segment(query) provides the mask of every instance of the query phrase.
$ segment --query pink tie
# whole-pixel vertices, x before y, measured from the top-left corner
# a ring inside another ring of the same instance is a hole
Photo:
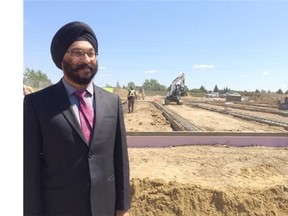
[[[79,101],[79,110],[80,122],[82,130],[87,142],[89,143],[91,138],[92,128],[93,130],[94,113],[93,109],[90,104],[89,104],[84,100],[85,96],[88,93],[84,90],[77,90],[74,92],[77,97],[78,97]]]

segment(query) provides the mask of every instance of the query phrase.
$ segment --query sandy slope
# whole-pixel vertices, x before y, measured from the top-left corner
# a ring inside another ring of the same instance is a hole
[[[131,171],[131,181],[133,192],[133,203],[131,211],[131,216],[146,215],[159,215],[163,216],[174,215],[182,216],[201,215],[225,215],[229,216],[242,215],[255,215],[260,216],[273,215],[284,216],[288,215],[288,148],[248,147],[209,146],[186,146],[184,147],[158,148],[130,148],[129,152]]]

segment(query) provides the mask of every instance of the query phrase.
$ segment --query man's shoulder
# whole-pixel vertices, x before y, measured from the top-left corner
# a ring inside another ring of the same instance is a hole
[[[44,97],[42,96],[52,91],[52,89],[56,88],[55,87],[55,84],[53,84],[51,85],[46,87],[35,91],[32,93],[28,95],[25,96],[38,97]]]
[[[97,92],[105,97],[115,97],[113,98],[118,97],[118,94],[114,93],[115,92],[110,92],[98,86],[94,85],[94,89],[96,93]]]

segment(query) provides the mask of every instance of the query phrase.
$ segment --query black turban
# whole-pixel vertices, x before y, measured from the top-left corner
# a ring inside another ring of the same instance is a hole
[[[62,69],[61,63],[64,56],[67,50],[71,45],[74,42],[80,37],[85,40],[86,40],[91,43],[91,44],[95,50],[96,53],[98,53],[98,44],[96,36],[91,27],[86,24],[87,23],[76,21],[75,21],[67,24],[66,24],[57,31],[52,40],[50,51],[54,62],[59,69]]]

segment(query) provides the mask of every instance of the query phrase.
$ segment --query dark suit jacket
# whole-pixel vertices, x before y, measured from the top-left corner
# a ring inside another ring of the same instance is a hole
[[[24,215],[78,215],[113,216],[116,209],[120,210],[130,208],[131,204],[129,174],[129,164],[126,139],[126,134],[121,101],[118,96],[94,85],[94,92],[96,107],[95,121],[92,141],[89,148],[71,107],[63,82],[61,81],[56,84],[35,93],[25,96],[24,101]]]

